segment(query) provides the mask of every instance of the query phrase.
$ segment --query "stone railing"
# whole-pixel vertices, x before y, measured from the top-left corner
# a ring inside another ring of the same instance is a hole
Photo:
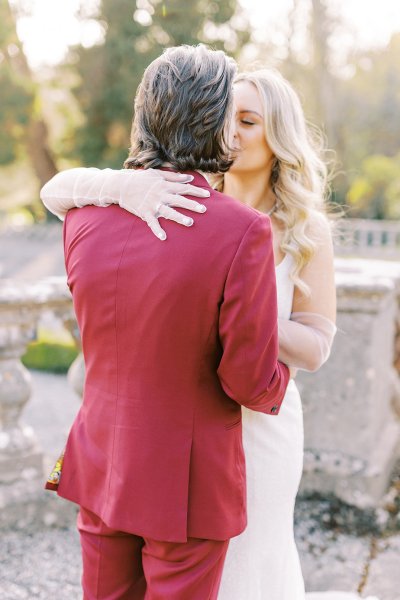
[[[335,239],[335,250],[337,255],[348,256],[379,258],[387,259],[400,258],[400,225],[399,221],[378,220],[364,219],[353,219],[349,218],[340,220],[337,227]]]
[[[71,297],[64,278],[46,279],[34,286],[9,280],[0,280],[0,510],[2,514],[8,513],[4,509],[19,503],[26,504],[37,499],[39,491],[43,489],[43,455],[32,428],[20,425],[20,417],[31,395],[31,375],[21,362],[21,356],[25,353],[28,343],[35,338],[37,324],[43,312],[49,310],[56,315],[71,332],[77,335],[76,322],[72,306]]]
[[[400,349],[395,350],[399,337],[400,265],[393,262],[337,259],[338,331],[330,360],[315,374],[300,372],[297,378],[303,401],[305,429],[305,458],[301,492],[305,494],[316,492],[333,494],[345,501],[361,508],[378,506],[386,490],[395,461],[400,455],[400,399],[398,370]],[[47,310],[53,311],[77,338],[77,333],[70,295],[63,278],[53,278],[29,286],[9,281],[0,281],[0,507],[24,498],[25,503],[43,487],[42,455],[33,431],[20,425],[20,416],[30,396],[30,376],[19,360],[32,337],[41,314]],[[69,375],[70,382],[81,394],[84,375],[82,359],[78,358]]]

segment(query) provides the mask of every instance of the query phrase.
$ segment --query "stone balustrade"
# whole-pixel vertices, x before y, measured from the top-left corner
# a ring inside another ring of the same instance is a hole
[[[77,335],[76,323],[72,306],[71,297],[64,278],[50,278],[33,285],[9,280],[0,280],[0,510],[11,507],[16,503],[26,503],[36,500],[39,492],[43,487],[43,455],[32,428],[21,425],[20,420],[23,410],[31,395],[31,376],[21,362],[21,356],[25,353],[28,343],[35,338],[37,324],[43,312],[49,310],[62,320],[65,326]]]
[[[398,220],[381,220],[361,219],[345,218],[339,220],[335,238],[335,250],[337,255],[344,256],[353,256],[369,258],[394,259],[400,257],[400,224]]]
[[[362,508],[378,506],[386,490],[394,464],[400,453],[400,389],[398,371],[400,356],[395,351],[399,336],[400,310],[400,264],[392,262],[337,259],[338,331],[330,360],[315,374],[300,372],[297,379],[303,400],[305,429],[305,459],[301,493],[333,494],[347,502]],[[30,376],[19,360],[34,335],[38,320],[45,311],[52,311],[78,340],[78,335],[70,294],[64,278],[50,278],[33,285],[0,280],[0,508],[24,495],[25,501],[30,492],[43,487],[42,456],[33,431],[20,425],[20,416],[30,396]],[[70,369],[68,380],[78,392],[82,393],[84,374],[82,355]]]
[[[19,486],[11,488],[11,484],[29,482],[41,476],[41,453],[32,430],[27,427],[23,428],[19,422],[21,413],[30,396],[30,374],[21,363],[20,358],[25,351],[26,346],[35,334],[35,327],[38,316],[39,307],[35,297],[27,286],[19,285],[10,281],[3,281],[0,287],[0,420],[1,424],[0,437],[0,484],[7,487],[8,495],[13,496]],[[5,503],[4,493],[0,497],[0,506]]]

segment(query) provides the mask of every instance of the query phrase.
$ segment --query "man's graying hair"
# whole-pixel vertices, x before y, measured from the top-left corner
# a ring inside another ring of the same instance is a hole
[[[232,109],[232,86],[236,71],[236,63],[221,51],[211,50],[202,45],[170,47],[146,69],[135,98],[135,113],[132,126],[130,155],[124,164],[125,168],[159,168],[166,162],[179,171],[194,170],[198,169],[207,172],[224,172],[233,164],[229,157],[226,136],[228,118]]]

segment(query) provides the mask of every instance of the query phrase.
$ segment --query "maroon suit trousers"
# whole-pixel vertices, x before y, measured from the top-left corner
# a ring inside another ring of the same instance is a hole
[[[184,543],[162,542],[109,528],[99,517],[81,506],[78,518],[78,528],[80,532],[83,562],[83,572],[82,583],[85,600],[216,600],[229,541],[220,541],[190,538]]]

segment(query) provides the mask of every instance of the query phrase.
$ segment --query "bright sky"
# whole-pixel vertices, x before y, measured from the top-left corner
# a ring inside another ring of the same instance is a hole
[[[99,29],[95,22],[88,22],[84,25],[78,21],[74,14],[80,6],[80,0],[30,0],[30,4],[33,8],[33,18],[24,17],[20,20],[18,30],[31,64],[35,67],[45,64],[54,64],[61,61],[68,46],[78,42],[89,45],[100,35]],[[364,47],[386,44],[394,31],[400,31],[400,0],[331,0],[330,5],[344,17],[350,35],[344,43]],[[292,0],[282,0],[278,2],[270,0],[239,0],[251,22],[258,31],[258,36],[265,39],[265,35],[278,30],[284,24],[288,11],[292,5]],[[83,5],[87,7],[97,0],[84,0]],[[311,0],[304,0],[305,4]]]

